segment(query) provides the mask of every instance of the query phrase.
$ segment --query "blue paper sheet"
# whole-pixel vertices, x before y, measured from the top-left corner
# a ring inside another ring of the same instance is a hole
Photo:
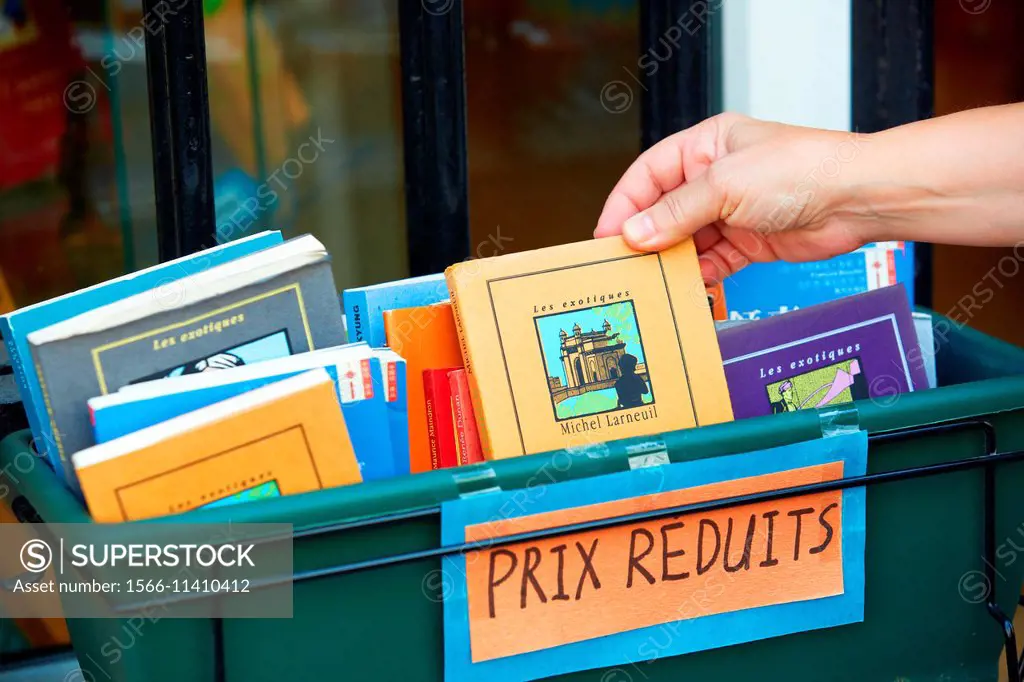
[[[442,561],[447,594],[444,605],[446,680],[485,680],[493,682],[534,679],[581,670],[644,663],[649,660],[863,621],[864,606],[865,488],[843,490],[842,539],[844,593],[836,596],[692,618],[474,664],[471,659],[465,556],[447,557]],[[451,546],[464,542],[466,525],[539,513],[841,461],[845,477],[864,475],[867,461],[867,433],[855,432],[766,450],[655,467],[534,488],[529,491],[492,492],[466,497],[442,504],[442,544]]]

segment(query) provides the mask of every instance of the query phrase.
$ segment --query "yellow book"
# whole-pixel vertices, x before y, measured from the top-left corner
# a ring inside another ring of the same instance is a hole
[[[638,253],[628,248],[620,236],[456,264],[446,271],[463,357],[469,376],[486,457],[502,458],[622,438],[660,433],[732,420],[731,406],[713,322],[694,247],[691,240],[661,253]]]
[[[325,370],[317,369],[255,390],[74,454],[73,460],[89,510],[96,522],[116,522],[151,518],[248,499],[295,494],[362,481],[336,393],[335,385]]]

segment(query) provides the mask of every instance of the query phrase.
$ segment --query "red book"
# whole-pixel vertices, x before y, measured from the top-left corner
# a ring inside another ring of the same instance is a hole
[[[456,442],[452,403],[452,394],[447,374],[455,368],[427,369],[422,371],[426,410],[427,432],[429,442],[431,469],[458,467],[460,463],[456,448]]]
[[[467,373],[465,369],[459,369],[448,372],[454,415],[455,439],[460,464],[471,464],[484,461],[479,434],[471,397]]]

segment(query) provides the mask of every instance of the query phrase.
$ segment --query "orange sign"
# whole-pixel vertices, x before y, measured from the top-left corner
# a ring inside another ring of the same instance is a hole
[[[466,556],[471,651],[473,663],[510,656],[651,626],[709,615],[837,595],[844,593],[842,550],[842,491],[829,492],[643,522],[478,550]],[[468,526],[466,542],[479,542],[558,526],[839,479],[844,475],[842,461],[765,475]]]

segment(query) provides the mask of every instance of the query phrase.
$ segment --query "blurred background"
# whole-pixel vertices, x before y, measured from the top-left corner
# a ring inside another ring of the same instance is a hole
[[[225,240],[272,227],[292,236],[311,231],[329,248],[339,289],[405,277],[408,271],[397,0],[207,0],[204,4],[218,232]],[[147,19],[138,0],[0,0],[0,313],[157,263],[152,151],[143,36]],[[518,251],[589,238],[606,195],[640,150],[639,11],[637,0],[466,0],[464,18],[471,251],[500,237],[504,250]],[[721,35],[716,106],[811,125],[850,126],[850,0],[780,0],[754,6],[753,0],[730,0],[712,19]],[[1024,53],[1016,44],[1024,30],[1024,4],[1017,0],[953,0],[934,3],[934,113],[1024,100]],[[948,315],[1009,249],[934,248],[932,307]],[[1014,343],[1024,343],[1019,307],[1024,278],[1002,278],[994,300],[969,315],[971,325]],[[0,652],[66,644],[67,632],[60,621],[21,624],[0,620]],[[244,208],[254,194],[260,198],[258,211]]]
[[[312,231],[332,252],[338,288],[399,278],[408,274],[397,0],[207,0],[205,7],[217,220],[222,235],[233,238],[271,226],[292,235]],[[0,307],[22,306],[157,262],[152,159],[141,0],[0,0]],[[501,233],[511,251],[588,238],[607,193],[640,148],[640,106],[600,97],[603,86],[618,78],[638,91],[639,18],[637,0],[469,0],[465,6],[465,64],[471,249]],[[1023,53],[1014,46],[1024,26],[1024,4],[1008,0],[935,3],[934,15],[935,109],[940,114],[975,106],[1021,100],[1024,84]],[[805,50],[806,74],[779,74],[774,84],[762,72],[775,67],[758,56],[761,22],[747,0],[728,0],[723,12],[722,75],[749,72],[750,84],[724,83],[724,107],[788,117],[786,108],[757,105],[767,83],[784,99],[786,88],[811,92],[831,86],[830,55]],[[933,308],[945,313],[1006,253],[1002,250],[935,248]],[[971,324],[1008,340],[1024,343],[1024,327],[1008,311],[1023,284],[1011,278],[992,303],[973,315]],[[848,3],[806,2],[805,22],[827,41],[830,18]],[[246,213],[241,203],[262,187],[274,189],[275,198]],[[821,96],[820,108],[849,109],[848,99]],[[746,34],[735,18],[735,7],[748,7]],[[312,138],[320,142],[304,158],[298,159],[299,146]],[[791,42],[776,30],[780,51]],[[800,5],[801,0],[786,0],[772,6]],[[833,120],[819,111],[810,121]]]

